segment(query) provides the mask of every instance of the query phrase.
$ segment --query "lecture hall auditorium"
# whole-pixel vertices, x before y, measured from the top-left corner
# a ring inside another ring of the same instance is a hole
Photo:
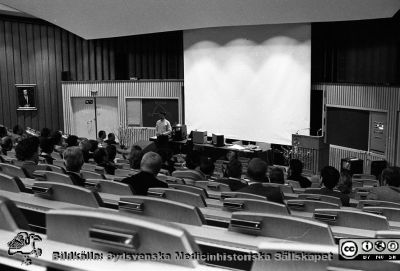
[[[31,270],[59,271],[76,270],[189,270],[204,271],[231,270],[250,271],[273,270],[400,270],[400,0],[248,0],[244,1],[124,0],[0,0],[0,271]]]

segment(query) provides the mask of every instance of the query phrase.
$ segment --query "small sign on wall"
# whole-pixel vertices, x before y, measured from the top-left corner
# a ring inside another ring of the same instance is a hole
[[[93,104],[93,100],[89,99],[91,100],[85,100],[85,104]]]

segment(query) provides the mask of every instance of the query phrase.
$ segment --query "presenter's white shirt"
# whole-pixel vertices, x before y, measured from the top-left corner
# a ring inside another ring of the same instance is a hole
[[[172,129],[172,128],[169,121],[165,119],[163,120],[162,121],[161,119],[156,122],[156,135],[160,135],[166,133],[166,135],[169,135],[171,133]]]

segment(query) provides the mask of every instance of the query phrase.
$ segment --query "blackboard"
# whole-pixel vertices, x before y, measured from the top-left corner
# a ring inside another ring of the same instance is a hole
[[[159,118],[159,112],[163,111],[167,113],[166,119],[170,122],[172,126],[175,124],[179,123],[179,108],[178,99],[142,99],[142,109],[143,127],[155,127],[156,122]]]
[[[340,146],[362,150],[368,151],[369,127],[369,112],[370,111],[339,108],[331,107],[327,107],[327,143]]]

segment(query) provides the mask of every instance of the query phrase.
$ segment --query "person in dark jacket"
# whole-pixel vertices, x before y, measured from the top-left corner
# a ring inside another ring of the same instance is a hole
[[[284,202],[284,198],[282,193],[279,187],[263,186],[263,183],[268,183],[268,179],[266,175],[267,169],[267,163],[259,158],[254,158],[248,163],[247,175],[250,180],[248,186],[237,191],[241,192],[254,194],[264,196],[270,201],[283,204]]]
[[[367,196],[367,199],[385,201],[400,203],[400,167],[388,167],[382,171],[381,178],[383,186],[377,187],[372,188]]]
[[[300,160],[296,159],[292,159],[289,164],[289,175],[287,179],[290,180],[297,181],[300,185],[303,188],[307,188],[311,186],[311,181],[302,175],[303,168],[303,164]]]
[[[232,191],[236,191],[245,187],[248,186],[247,182],[241,179],[242,173],[242,165],[240,161],[236,159],[233,159],[229,161],[229,162],[224,173],[224,178],[221,178],[216,181],[221,183],[228,184],[230,188]]]
[[[64,152],[63,156],[65,161],[66,169],[66,174],[70,176],[74,185],[83,186],[84,186],[85,182],[85,180],[81,177],[80,172],[81,169],[84,162],[82,150],[78,147],[74,146],[76,147],[68,147]]]
[[[347,195],[337,190],[334,190],[337,186],[339,182],[340,176],[340,175],[339,171],[335,168],[331,166],[324,166],[326,167],[322,168],[321,173],[322,183],[324,187],[317,191],[306,192],[311,193],[325,195],[340,198],[341,201],[343,206],[349,206],[350,197]]]
[[[148,152],[143,155],[140,166],[140,171],[139,173],[126,178],[121,181],[123,183],[128,184],[137,195],[147,195],[148,188],[157,187],[161,187],[168,188],[167,184],[157,179],[156,177],[159,172],[161,168],[162,162],[160,155],[154,152]]]

